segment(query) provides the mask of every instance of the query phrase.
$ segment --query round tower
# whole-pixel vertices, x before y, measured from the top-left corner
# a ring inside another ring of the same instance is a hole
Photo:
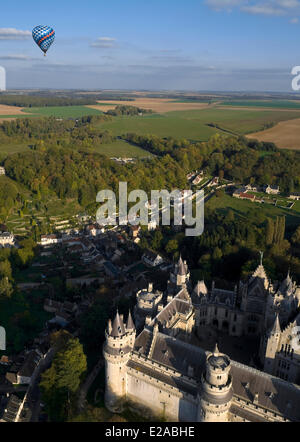
[[[198,421],[203,422],[229,422],[229,411],[233,395],[232,384],[232,377],[230,373],[230,359],[227,355],[220,353],[216,344],[214,351],[208,355],[206,362],[206,367],[205,371],[202,375],[199,396],[199,402]]]
[[[109,320],[107,329],[105,332],[106,341],[103,347],[103,353],[105,360],[105,375],[106,379],[105,392],[105,404],[108,409],[113,412],[119,412],[122,408],[122,403],[126,396],[126,387],[127,363],[134,345],[136,332],[130,311],[129,312],[126,326],[123,321],[123,315],[119,315],[118,310],[114,320],[114,321]]]

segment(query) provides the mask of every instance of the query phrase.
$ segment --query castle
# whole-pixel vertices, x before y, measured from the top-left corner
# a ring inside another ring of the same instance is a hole
[[[134,404],[144,415],[151,413],[167,421],[202,422],[233,421],[279,421],[300,421],[300,386],[300,347],[298,331],[300,335],[300,289],[292,280],[289,274],[281,284],[269,281],[261,260],[260,264],[247,282],[241,282],[231,291],[216,288],[214,283],[209,291],[204,281],[199,281],[192,291],[187,263],[180,258],[172,269],[165,294],[153,291],[153,286],[138,292],[134,318],[141,331],[137,332],[130,311],[126,323],[118,311],[113,322],[109,321],[103,350],[105,359],[106,373],[105,401],[107,408],[114,412],[120,411],[124,402]],[[207,326],[222,331],[229,336],[260,336],[259,356],[263,371],[233,360],[219,350],[217,344],[212,352],[206,351],[192,342],[192,336],[201,335],[201,328]]]

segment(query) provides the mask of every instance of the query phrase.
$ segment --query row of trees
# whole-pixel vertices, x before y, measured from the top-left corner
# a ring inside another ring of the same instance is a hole
[[[132,116],[142,114],[147,114],[152,113],[154,112],[150,109],[143,109],[138,107],[126,105],[117,105],[115,109],[109,110],[105,113],[108,115],[117,116],[125,115]]]
[[[244,184],[251,182],[261,185],[266,184],[278,184],[283,192],[289,193],[300,190],[300,151],[294,151],[278,150],[274,144],[249,140],[244,137],[227,136],[216,134],[207,142],[192,143],[187,140],[176,140],[172,138],[161,138],[152,135],[144,136],[128,133],[123,138],[156,155],[162,156],[169,155],[181,165],[185,172],[199,168],[204,169],[210,174],[226,178]]]
[[[46,96],[34,95],[14,95],[0,94],[0,104],[24,107],[41,107],[62,106],[85,105],[93,105],[97,104],[96,99],[88,96],[80,98],[70,97],[62,97],[50,95]]]

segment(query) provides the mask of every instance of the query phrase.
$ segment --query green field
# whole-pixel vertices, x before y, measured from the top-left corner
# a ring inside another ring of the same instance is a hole
[[[300,117],[300,111],[260,110],[238,110],[219,108],[212,108],[208,109],[180,111],[169,112],[164,114],[157,114],[131,117],[125,116],[115,117],[113,121],[102,123],[98,126],[104,129],[111,130],[114,135],[121,135],[130,132],[136,133],[142,135],[152,134],[161,137],[186,138],[190,140],[196,140],[206,141],[217,132],[223,133],[223,131],[213,127],[209,127],[208,124],[213,123],[221,127],[224,131],[228,130],[238,134],[244,134],[258,131],[263,129],[264,125],[271,122],[275,123],[283,120],[287,120]]]
[[[16,153],[23,152],[27,150],[29,150],[29,148],[27,144],[21,144],[23,143],[19,144],[0,144],[0,157],[5,156]]]
[[[296,101],[282,100],[247,100],[233,100],[231,101],[226,101],[221,103],[222,105],[231,106],[254,107],[279,108],[294,109],[300,109],[300,100]]]
[[[249,217],[249,210],[251,214],[252,212],[254,218],[257,218],[259,212],[259,217],[264,217],[266,216],[274,218],[277,216],[285,215],[287,225],[299,225],[300,221],[300,204],[295,204],[293,209],[285,209],[269,204],[262,204],[249,201],[245,200],[240,200],[229,195],[225,194],[220,197],[213,196],[205,205],[211,209],[224,214],[230,209],[234,212],[236,216],[243,217]]]
[[[127,157],[142,158],[154,156],[152,154],[139,147],[126,142],[122,140],[115,140],[117,141],[107,144],[100,144],[93,149],[95,152],[111,157]]]
[[[27,108],[22,111],[32,114],[32,116],[43,116],[47,117],[52,116],[59,118],[79,118],[83,116],[92,115],[99,115],[103,113],[101,111],[83,106],[55,106],[51,107],[39,107]],[[17,116],[20,117],[20,115]]]

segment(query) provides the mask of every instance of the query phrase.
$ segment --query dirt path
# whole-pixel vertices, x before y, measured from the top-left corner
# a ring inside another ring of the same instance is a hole
[[[83,411],[85,406],[86,398],[87,393],[92,384],[97,376],[105,361],[101,358],[95,366],[92,371],[88,376],[85,381],[80,388],[78,395],[77,406],[79,412]]]

